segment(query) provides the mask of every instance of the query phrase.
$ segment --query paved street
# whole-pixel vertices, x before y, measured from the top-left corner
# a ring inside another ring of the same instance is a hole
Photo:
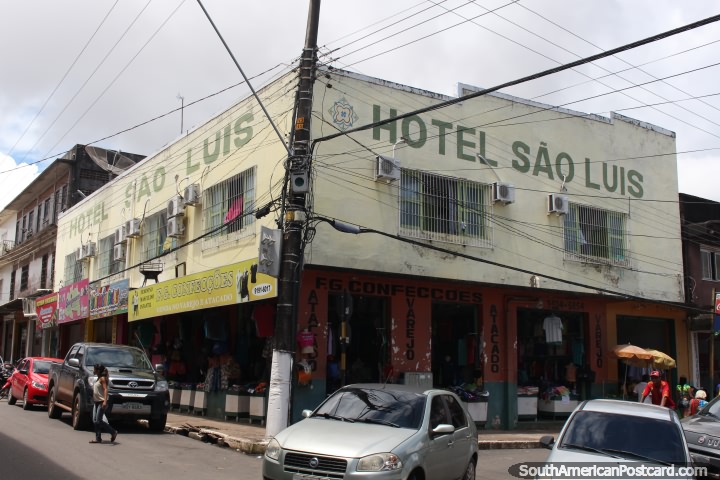
[[[3,469],[2,479],[38,478],[53,479],[112,480],[172,478],[200,480],[245,479],[258,480],[261,476],[261,459],[257,456],[249,456],[230,449],[207,444],[181,435],[151,433],[139,425],[118,425],[120,433],[116,444],[92,445],[87,442],[95,435],[90,432],[76,432],[71,428],[69,414],[64,414],[61,420],[49,420],[43,407],[23,412],[20,401],[12,407],[3,400],[0,404],[0,463]],[[486,480],[513,478],[507,472],[511,465],[524,461],[543,461],[548,451],[540,449],[486,450],[479,452],[480,458],[476,478]]]
[[[20,401],[12,407],[4,400],[0,402],[0,464],[2,468],[2,478],[11,480],[40,478],[49,479],[116,480],[173,478],[177,479],[212,480],[230,479],[239,480],[257,480],[260,476],[260,459],[173,434],[152,434],[139,426],[118,426],[119,434],[116,444],[91,445],[87,442],[95,437],[92,432],[76,432],[71,428],[69,414],[64,414],[61,420],[50,420],[43,408],[23,412]]]

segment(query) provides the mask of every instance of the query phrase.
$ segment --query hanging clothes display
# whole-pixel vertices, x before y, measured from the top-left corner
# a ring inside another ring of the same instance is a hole
[[[554,345],[558,345],[562,344],[562,331],[563,329],[562,320],[554,314],[552,314],[545,318],[543,322],[543,328],[545,332],[546,342],[548,344]]]

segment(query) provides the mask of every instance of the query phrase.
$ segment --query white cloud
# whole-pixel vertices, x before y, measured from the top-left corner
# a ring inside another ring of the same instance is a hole
[[[0,210],[2,209],[28,186],[39,174],[39,169],[37,165],[29,165],[25,163],[18,164],[13,158],[7,155],[0,153]]]

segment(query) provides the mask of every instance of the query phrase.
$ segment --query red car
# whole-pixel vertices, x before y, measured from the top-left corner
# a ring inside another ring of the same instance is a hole
[[[63,362],[63,360],[58,358],[40,357],[28,357],[23,359],[18,363],[16,371],[11,375],[11,385],[10,394],[8,400],[8,405],[14,405],[18,399],[23,399],[23,409],[28,410],[32,405],[41,404],[47,404],[48,393],[47,389],[49,368],[52,362]]]

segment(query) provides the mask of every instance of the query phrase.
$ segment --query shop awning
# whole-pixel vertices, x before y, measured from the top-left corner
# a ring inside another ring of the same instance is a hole
[[[14,314],[15,312],[23,310],[23,305],[22,298],[17,298],[10,301],[0,306],[0,315]]]

